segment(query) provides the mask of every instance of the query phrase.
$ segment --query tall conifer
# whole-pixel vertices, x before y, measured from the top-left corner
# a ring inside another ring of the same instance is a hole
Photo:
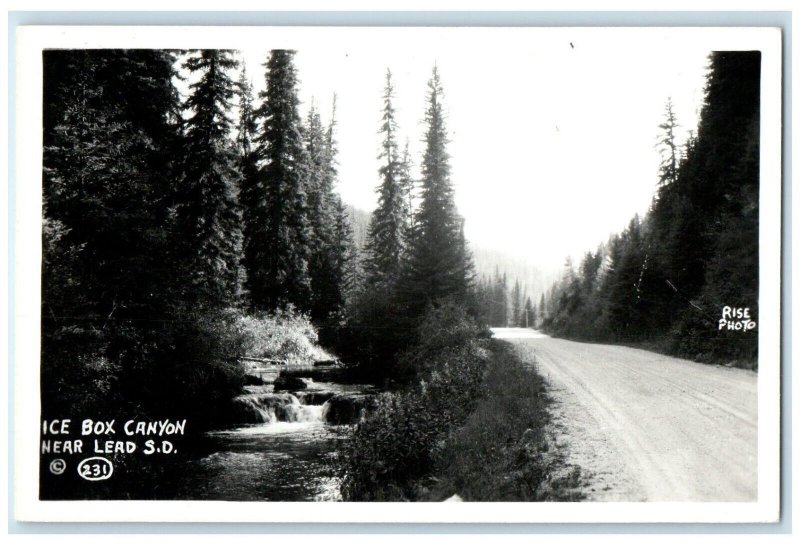
[[[385,89],[383,97],[384,103],[381,128],[379,132],[382,136],[381,150],[378,156],[382,163],[379,171],[381,182],[378,188],[378,205],[372,216],[367,234],[365,271],[368,285],[380,288],[393,287],[399,277],[408,219],[406,194],[401,177],[401,159],[399,155],[396,140],[397,128],[393,103],[394,93],[391,72],[387,69]]]
[[[295,52],[290,50],[273,50],[266,64],[266,90],[259,94],[263,102],[254,114],[262,129],[255,139],[257,159],[263,164],[247,214],[248,232],[246,259],[248,288],[252,305],[257,309],[272,310],[291,304],[305,312],[311,308],[311,281],[308,268],[310,242],[312,231],[308,211],[308,181],[297,90],[297,75],[293,60]]]
[[[677,120],[675,115],[671,98],[666,103],[664,115],[664,120],[658,127],[663,131],[659,138],[658,145],[662,158],[659,175],[659,185],[665,185],[670,184],[675,182],[677,178],[679,161],[680,159],[678,146],[676,142],[675,130],[678,126]]]
[[[306,148],[309,201],[309,212],[313,235],[310,254],[309,271],[312,289],[312,317],[319,321],[324,321],[338,314],[343,308],[346,294],[350,288],[348,275],[350,259],[354,259],[354,249],[352,243],[352,232],[348,216],[339,196],[334,190],[337,175],[336,162],[337,147],[335,137],[335,99],[329,127],[323,128],[320,117],[316,109],[312,107],[309,113],[306,131]]]
[[[408,303],[412,312],[422,311],[427,303],[444,298],[451,298],[464,301],[470,289],[474,274],[472,261],[464,236],[462,219],[456,211],[453,186],[450,177],[449,155],[446,148],[448,140],[442,101],[443,92],[438,71],[435,67],[429,84],[425,120],[426,124],[425,147],[421,171],[421,199],[402,284],[402,296]]]
[[[186,296],[195,299],[197,303],[224,306],[234,302],[238,287],[241,247],[241,213],[238,202],[239,164],[231,136],[232,122],[229,116],[232,100],[236,93],[236,85],[228,73],[238,65],[230,50],[201,50],[191,55],[183,66],[199,79],[190,85],[191,93],[183,106],[191,113],[186,123],[178,217],[178,229],[183,249],[183,264],[190,290]]]

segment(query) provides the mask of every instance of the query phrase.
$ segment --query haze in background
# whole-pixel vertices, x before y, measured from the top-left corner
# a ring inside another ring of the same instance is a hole
[[[602,40],[555,40],[547,50],[496,50],[478,43],[473,51],[363,50],[303,49],[296,55],[304,110],[313,102],[328,121],[334,92],[337,96],[337,134],[339,146],[339,189],[344,201],[364,210],[373,210],[376,201],[378,134],[386,67],[392,69],[401,147],[407,137],[417,170],[422,151],[423,119],[428,77],[434,64],[438,65],[444,86],[453,179],[459,211],[466,219],[466,234],[474,247],[503,252],[547,271],[559,270],[568,254],[575,259],[624,227],[635,213],[646,213],[655,190],[660,157],[655,147],[667,99],[671,96],[680,127],[678,138],[682,144],[690,130],[695,130],[702,99],[708,51],[684,48],[678,44],[655,39],[650,43],[624,44]],[[265,50],[243,50],[242,55],[256,94],[264,87]]]

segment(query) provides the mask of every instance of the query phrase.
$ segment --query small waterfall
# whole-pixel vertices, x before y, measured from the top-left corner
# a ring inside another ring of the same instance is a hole
[[[303,404],[296,395],[288,393],[259,393],[257,394],[246,394],[237,397],[233,400],[239,414],[244,423],[256,423],[299,422],[303,423],[316,422],[324,422],[324,405]]]
[[[295,396],[305,405],[323,405],[336,394],[330,391],[310,390],[303,390],[295,393]]]
[[[315,405],[306,405],[302,404],[295,398],[298,402],[285,406],[285,418],[281,421],[290,422],[323,422],[322,415],[323,406]]]

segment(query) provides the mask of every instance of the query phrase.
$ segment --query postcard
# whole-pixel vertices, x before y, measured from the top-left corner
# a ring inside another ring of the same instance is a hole
[[[775,522],[780,506],[781,33],[774,28],[29,27],[18,30],[15,209],[15,502],[18,521],[433,522]]]

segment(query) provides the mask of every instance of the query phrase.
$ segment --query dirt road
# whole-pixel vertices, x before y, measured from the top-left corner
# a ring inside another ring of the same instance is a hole
[[[554,399],[554,423],[559,443],[564,443],[568,462],[581,466],[588,479],[586,492],[590,500],[635,501],[754,501],[757,493],[757,374],[749,371],[706,365],[632,348],[575,342],[551,338],[530,330],[496,329],[495,336],[512,342],[525,360],[536,365],[540,373],[549,381]]]

